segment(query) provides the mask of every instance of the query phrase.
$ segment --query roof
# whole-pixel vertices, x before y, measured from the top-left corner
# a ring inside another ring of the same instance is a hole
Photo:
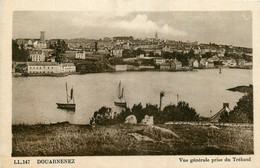
[[[74,66],[74,63],[61,63],[61,66]]]
[[[58,63],[54,62],[27,62],[27,65],[30,66],[53,66],[57,65],[58,67]]]

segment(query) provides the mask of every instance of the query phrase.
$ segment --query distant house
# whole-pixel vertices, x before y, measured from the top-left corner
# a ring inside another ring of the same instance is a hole
[[[34,62],[44,62],[45,60],[45,54],[41,51],[33,51],[30,55],[30,57],[33,63]]]
[[[163,49],[164,52],[171,52],[171,50],[170,46],[168,46],[166,45]]]
[[[214,61],[219,61],[219,57],[216,55],[214,55],[211,59]]]
[[[162,51],[158,49],[156,50],[154,50],[154,54],[158,54],[160,57],[162,55]]]
[[[229,61],[231,60],[223,60],[222,62],[223,66],[228,67],[229,65]]]
[[[204,68],[208,67],[208,63],[206,59],[204,58],[202,58],[199,63],[200,67]]]
[[[193,62],[196,61],[194,59],[190,59],[189,62],[189,66],[192,67],[193,66]]]
[[[144,70],[154,69],[155,67],[154,66],[146,65],[139,65],[139,69]]]
[[[123,49],[113,49],[112,52],[113,56],[118,57],[122,57]]]
[[[225,51],[225,49],[219,49],[217,52],[217,56],[220,57],[224,57]]]
[[[44,41],[36,41],[33,43],[34,47],[34,48],[43,49],[43,48],[47,48],[47,43]]]
[[[196,59],[193,63],[193,67],[194,67],[198,68],[199,66],[199,61],[197,60]]]
[[[141,55],[137,56],[137,58],[144,58],[146,56],[143,54],[139,54]]]
[[[138,67],[137,66],[129,65],[125,65],[127,64],[123,65],[116,65],[115,67],[116,71],[123,71],[134,70],[138,70]]]
[[[215,114],[210,118],[210,122],[219,122],[220,118],[223,113],[228,112],[229,114],[230,110],[229,107],[229,103],[223,103],[223,108]]]
[[[179,61],[175,59],[171,62],[170,61],[171,70],[180,70],[182,67],[182,63]]]
[[[245,66],[245,60],[243,59],[237,59],[237,66]]]
[[[171,68],[171,67],[170,63],[163,63],[161,64],[160,65],[160,70],[170,70]]]
[[[163,58],[158,58],[156,59],[155,60],[155,64],[158,65],[165,63],[167,61]]]
[[[86,59],[86,55],[85,51],[77,51],[76,54],[75,58],[78,59]]]
[[[231,61],[230,59],[228,64],[230,67],[234,67],[237,66],[237,61],[235,59],[231,59]]]
[[[207,67],[208,68],[214,68],[214,61],[210,59],[208,59],[207,62],[208,62]]]

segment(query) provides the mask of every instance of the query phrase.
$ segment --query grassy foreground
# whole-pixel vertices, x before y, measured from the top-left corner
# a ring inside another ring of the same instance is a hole
[[[179,136],[177,137],[157,130],[148,126],[140,125],[133,125],[121,124],[105,126],[98,126],[92,127],[88,125],[74,125],[67,123],[62,124],[48,125],[37,124],[39,125],[13,125],[12,128],[13,137],[12,142],[12,156],[82,156],[105,155],[196,155],[205,154],[209,155],[214,154],[253,154],[253,128],[231,128],[225,127],[218,129],[204,126],[184,125],[158,125],[156,126],[169,129]],[[146,139],[140,140],[136,139],[132,134],[136,134],[147,137]]]

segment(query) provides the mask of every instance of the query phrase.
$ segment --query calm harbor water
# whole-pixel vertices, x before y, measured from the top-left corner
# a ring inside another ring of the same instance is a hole
[[[187,102],[202,116],[209,116],[212,109],[212,115],[222,108],[223,102],[228,102],[232,109],[243,94],[226,90],[227,89],[233,87],[252,84],[252,70],[234,69],[222,69],[222,74],[219,74],[219,69],[212,69],[208,70],[200,70],[196,72],[130,72],[104,73],[80,75],[73,75],[61,78],[51,77],[39,77],[13,78],[13,107],[12,118],[13,124],[23,123],[27,124],[46,123],[68,121],[77,124],[87,124],[95,111],[104,106],[111,107],[115,112],[120,109],[114,106],[114,101],[116,100],[118,83],[121,82],[125,89],[125,96],[129,107],[141,102],[143,106],[147,103],[155,104],[159,104],[159,95],[160,91],[165,91],[165,96],[163,99],[163,106],[173,103],[176,104],[177,100],[177,94],[179,95],[179,99]],[[56,103],[66,102],[65,82],[68,82],[68,89],[73,85],[76,105],[76,111],[72,112],[60,109],[57,109]]]

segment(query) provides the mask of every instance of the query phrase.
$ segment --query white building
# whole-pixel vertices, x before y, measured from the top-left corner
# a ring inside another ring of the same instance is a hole
[[[74,58],[79,59],[86,59],[86,52],[84,51],[77,51],[76,53],[76,57]]]
[[[199,67],[199,63],[198,60],[195,60],[193,63],[193,67]]]
[[[44,52],[40,51],[33,51],[30,55],[30,56],[32,60],[32,62],[44,62],[45,60],[45,56]]]
[[[27,72],[30,73],[44,73],[48,74],[55,73],[61,73],[61,67],[58,63],[48,62],[28,62],[27,65]]]
[[[61,73],[67,73],[76,72],[76,66],[72,63],[62,63],[60,64],[61,68]]]
[[[72,63],[63,63],[59,64],[54,62],[28,62],[27,65],[27,72],[30,73],[48,74],[57,73],[69,73],[76,72],[76,66]]]
[[[35,41],[33,45],[34,45],[34,48],[42,49],[43,48],[47,48],[47,45],[45,41]]]
[[[112,53],[115,57],[122,57],[123,50],[121,49],[114,49],[113,48]]]
[[[155,60],[156,65],[164,64],[166,61],[164,58],[159,58]]]
[[[115,67],[116,71],[121,71],[134,70],[138,70],[138,67],[131,65],[116,65]]]

